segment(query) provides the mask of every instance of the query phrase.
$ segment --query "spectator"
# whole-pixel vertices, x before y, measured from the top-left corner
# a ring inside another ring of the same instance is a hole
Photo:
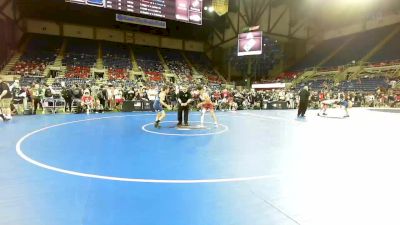
[[[11,112],[12,95],[11,92],[9,85],[0,78],[0,117],[5,121],[10,120],[12,119]]]
[[[91,97],[89,90],[85,90],[83,95],[81,99],[81,106],[84,111],[86,111],[87,114],[89,114],[92,109],[93,111],[94,105],[94,99],[92,95]]]

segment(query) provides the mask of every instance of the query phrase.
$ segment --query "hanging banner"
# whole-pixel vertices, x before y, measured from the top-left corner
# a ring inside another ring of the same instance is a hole
[[[213,0],[212,2],[212,6],[213,6],[216,13],[220,16],[221,16],[227,13],[229,9],[229,0]]]
[[[141,25],[154,27],[167,29],[166,28],[166,22],[164,21],[162,21],[150,19],[138,17],[125,15],[121,14],[116,14],[116,21],[127,23],[136,24]]]

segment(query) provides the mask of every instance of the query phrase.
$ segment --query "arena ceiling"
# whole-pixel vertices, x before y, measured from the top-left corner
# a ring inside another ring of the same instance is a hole
[[[269,23],[267,33],[275,34],[272,28],[279,23],[281,16],[274,20],[262,20],[261,17],[268,14],[268,10],[280,8],[284,8],[290,11],[289,32],[281,36],[289,39],[295,37],[294,33],[305,27],[312,29],[317,32],[338,27],[344,26],[373,17],[378,17],[383,14],[392,13],[400,13],[400,0],[279,0],[229,0],[229,12],[239,12],[238,15],[249,25],[255,25],[258,23]],[[167,29],[159,29],[136,25],[119,23],[115,21],[115,11],[93,7],[84,7],[80,5],[67,3],[63,0],[15,0],[17,6],[23,17],[52,20],[62,22],[75,23],[96,26],[101,26],[127,30],[137,31],[181,38],[201,40],[206,40],[210,39],[210,34],[219,31],[221,35],[224,30],[232,28],[235,34],[241,32],[242,26],[233,27],[236,19],[229,19],[227,15],[220,17],[215,14],[206,12],[203,13],[204,20],[201,28],[200,26],[167,20]],[[212,0],[205,0],[203,5],[211,5]],[[221,37],[220,40],[226,40]]]
[[[332,1],[322,0],[306,0],[298,1],[292,0],[295,2],[298,15],[307,18],[310,25],[320,29],[330,29],[360,22],[373,18],[378,18],[381,16],[389,14],[400,14],[400,0],[336,0]]]

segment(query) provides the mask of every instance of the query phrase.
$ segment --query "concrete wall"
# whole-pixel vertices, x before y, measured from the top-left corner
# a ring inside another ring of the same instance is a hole
[[[161,47],[164,48],[178,49],[181,50],[183,49],[183,41],[179,39],[176,39],[163,37],[161,39]]]
[[[90,39],[103,40],[115,42],[128,43],[140,45],[175,49],[191,51],[204,52],[204,42],[178,39],[165,37],[143,33],[104,28],[85,26],[73,24],[62,24],[51,21],[38,20],[29,18],[23,21],[26,25],[28,33],[35,33],[51,35],[58,35],[68,37],[72,37]]]
[[[63,35],[67,37],[72,37],[88,39],[94,39],[94,29],[93,27],[77,25],[73,24],[63,24]]]
[[[184,41],[184,50],[188,51],[203,52],[204,52],[205,47],[203,42],[189,41]]]
[[[138,45],[143,45],[147,46],[160,47],[160,40],[159,42],[160,37],[155,35],[146,34],[142,33],[135,33],[134,43]]]
[[[60,27],[57,23],[53,22],[45,21],[35,20],[31,19],[33,20],[28,20],[26,21],[27,31],[29,33],[34,33],[52,35],[61,35],[60,32]]]
[[[96,39],[101,40],[103,40],[115,42],[125,42],[125,33],[122,31],[110,29],[100,28],[96,28]]]

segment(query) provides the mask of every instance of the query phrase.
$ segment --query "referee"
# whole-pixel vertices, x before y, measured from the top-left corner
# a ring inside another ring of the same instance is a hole
[[[184,125],[186,126],[190,125],[188,124],[189,110],[189,105],[192,100],[192,96],[191,95],[189,91],[188,93],[188,88],[184,86],[185,87],[182,87],[178,94],[177,99],[179,104],[178,109],[178,122],[177,126],[182,126],[182,114],[184,111]]]
[[[310,95],[310,91],[309,93],[308,88],[309,87],[305,86],[304,87],[299,93],[300,100],[298,112],[298,117],[303,117],[304,119],[306,111],[308,106]]]

